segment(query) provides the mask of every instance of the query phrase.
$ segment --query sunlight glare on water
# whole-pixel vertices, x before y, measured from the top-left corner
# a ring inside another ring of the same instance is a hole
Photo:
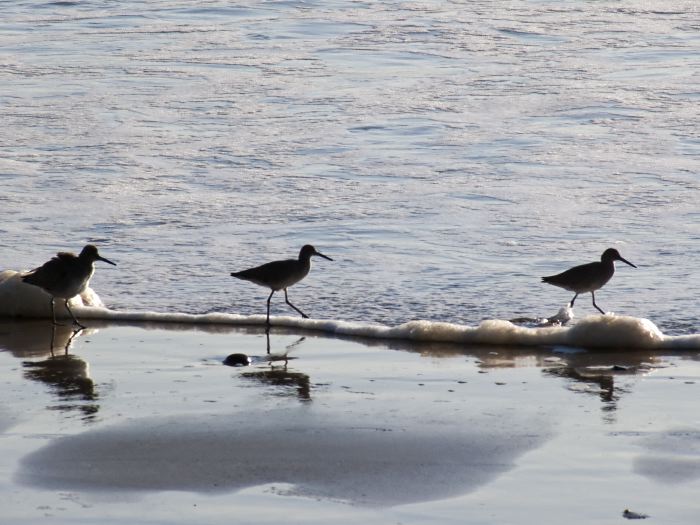
[[[120,266],[98,269],[92,284],[106,305],[116,309],[263,314],[266,290],[231,279],[228,273],[275,259],[295,257],[302,244],[311,243],[336,261],[317,260],[308,279],[289,291],[291,299],[314,317],[396,324],[419,319],[475,324],[485,318],[549,317],[571,299],[570,293],[539,283],[539,278],[597,258],[611,245],[640,268],[622,267],[596,300],[608,311],[650,319],[668,334],[697,333],[698,259],[699,255],[697,89],[700,37],[697,2],[672,0],[653,10],[648,2],[401,2],[161,2],[22,2],[5,4],[0,25],[0,177],[1,181],[0,270],[32,269],[60,250],[77,251],[89,240]],[[585,296],[576,305],[579,318],[595,312]],[[288,314],[281,299],[272,312]]]

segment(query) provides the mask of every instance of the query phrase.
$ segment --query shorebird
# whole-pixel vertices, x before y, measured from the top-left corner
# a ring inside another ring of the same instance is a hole
[[[606,313],[596,305],[594,291],[603,287],[612,277],[615,271],[615,261],[619,260],[635,268],[636,266],[622,257],[616,249],[610,248],[605,250],[601,256],[601,261],[577,266],[559,274],[545,277],[541,281],[576,293],[568,306],[573,307],[575,300],[580,293],[590,292],[592,297],[593,306],[604,315]]]
[[[69,307],[68,301],[85,290],[94,272],[94,262],[100,260],[116,266],[114,262],[100,256],[96,247],[88,243],[77,257],[74,253],[61,252],[43,265],[31,271],[21,278],[24,282],[41,288],[51,296],[51,307],[53,324],[57,324],[55,316],[54,299],[58,298],[62,299],[75,324],[83,328],[85,327],[78,321]]]
[[[298,259],[280,260],[267,263],[260,266],[237,272],[232,272],[231,276],[269,288],[271,292],[267,300],[267,313],[266,324],[270,326],[270,301],[275,291],[284,290],[285,302],[305,318],[309,317],[288,300],[287,288],[302,280],[310,272],[312,256],[319,256],[331,261],[334,259],[320,253],[312,245],[306,245],[301,248]]]

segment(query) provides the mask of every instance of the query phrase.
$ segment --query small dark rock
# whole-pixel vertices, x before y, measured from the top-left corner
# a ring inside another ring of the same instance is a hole
[[[647,519],[649,516],[645,514],[638,513],[628,510],[630,509],[625,509],[623,513],[623,517],[627,519]]]
[[[245,354],[239,353],[234,353],[227,356],[223,362],[224,365],[237,367],[248,366],[250,365],[251,361],[250,357]]]

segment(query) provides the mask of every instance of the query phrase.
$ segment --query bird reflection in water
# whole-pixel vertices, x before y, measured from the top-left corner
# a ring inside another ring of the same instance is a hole
[[[269,365],[267,369],[250,372],[242,372],[241,377],[275,387],[275,395],[284,396],[295,395],[301,401],[311,401],[311,392],[310,377],[306,374],[299,372],[295,372],[288,370],[288,361],[295,358],[288,356],[290,351],[303,342],[306,338],[302,337],[293,343],[285,347],[285,352],[282,354],[275,354],[270,352],[270,342],[269,331],[266,331],[267,343],[267,355],[265,359]],[[280,366],[274,363],[282,363]]]
[[[472,348],[472,354],[479,358],[478,366],[484,373],[490,369],[511,368],[535,366],[541,369],[544,376],[566,380],[566,389],[583,394],[600,398],[602,416],[605,422],[615,422],[619,399],[631,391],[633,378],[663,365],[659,357],[648,351],[631,349],[615,350],[584,350],[568,353],[553,352],[547,349],[499,348]]]
[[[663,366],[663,359],[647,351],[638,351],[631,349],[626,350],[590,351],[568,355],[561,366],[544,367],[543,372],[549,376],[562,378],[571,381],[572,390],[586,394],[598,396],[602,404],[601,409],[604,421],[611,423],[615,421],[619,401],[623,395],[630,392],[634,377],[646,374],[657,367]],[[583,389],[575,388],[576,384],[583,384]]]
[[[638,373],[638,368],[619,365],[610,365],[603,367],[587,367],[567,366],[553,367],[544,369],[545,374],[571,380],[580,383],[593,388],[582,390],[582,392],[598,395],[603,404],[601,410],[607,414],[607,419],[613,422],[615,412],[618,407],[618,402],[622,394],[627,392],[624,387],[615,384],[618,376]]]
[[[58,404],[49,406],[49,410],[58,410],[64,412],[79,412],[84,420],[93,420],[99,410],[99,406],[96,402],[99,398],[94,382],[89,375],[89,366],[87,362],[75,355],[68,353],[75,338],[81,333],[83,329],[72,330],[61,326],[54,326],[52,330],[49,357],[39,361],[23,361],[24,377],[30,380],[37,381],[47,384],[58,399]]]

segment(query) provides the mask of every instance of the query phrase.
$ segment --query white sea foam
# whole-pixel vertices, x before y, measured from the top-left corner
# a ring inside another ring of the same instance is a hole
[[[323,319],[304,319],[294,316],[272,316],[271,321],[274,326],[316,331],[330,334],[392,340],[404,340],[422,342],[442,342],[472,345],[479,344],[517,346],[561,346],[591,348],[627,349],[700,349],[700,334],[677,336],[665,336],[654,323],[647,319],[607,314],[585,317],[572,326],[560,326],[554,325],[534,327],[517,325],[509,321],[496,319],[483,321],[477,326],[420,320],[414,320],[395,326],[370,323]],[[85,319],[142,323],[215,324],[236,326],[265,325],[265,315],[244,315],[224,313],[194,314],[172,312],[118,311],[106,308],[96,293],[89,287],[84,294],[71,300],[71,307],[77,316]],[[0,315],[14,317],[49,317],[50,313],[47,294],[36,287],[23,283],[19,272],[5,271],[0,274]],[[68,315],[63,306],[57,307],[57,316],[64,317]],[[569,311],[567,318],[573,317]]]
[[[486,320],[475,326],[417,320],[395,326],[335,320],[302,319],[297,317],[271,317],[273,326],[319,331],[330,334],[392,340],[405,340],[421,342],[442,342],[472,345],[483,344],[514,346],[565,346],[589,348],[626,349],[700,349],[700,335],[676,336],[666,336],[649,320],[635,317],[603,315],[583,318],[577,325],[570,327],[557,326],[538,328],[518,326],[506,320]],[[265,325],[264,315],[245,316],[234,314],[191,314],[124,311],[120,312],[104,309],[86,308],[79,310],[84,317],[135,322],[166,322],[200,324]]]
[[[21,278],[25,272],[18,272],[11,270],[0,271],[0,316],[11,317],[50,317],[51,313],[49,300],[50,296],[40,288],[24,283]],[[104,305],[98,295],[92,289],[88,288],[82,294],[71,299],[68,304],[72,307],[94,307],[104,309]],[[55,303],[56,317],[65,317],[69,315],[64,306],[62,301],[58,299]]]

